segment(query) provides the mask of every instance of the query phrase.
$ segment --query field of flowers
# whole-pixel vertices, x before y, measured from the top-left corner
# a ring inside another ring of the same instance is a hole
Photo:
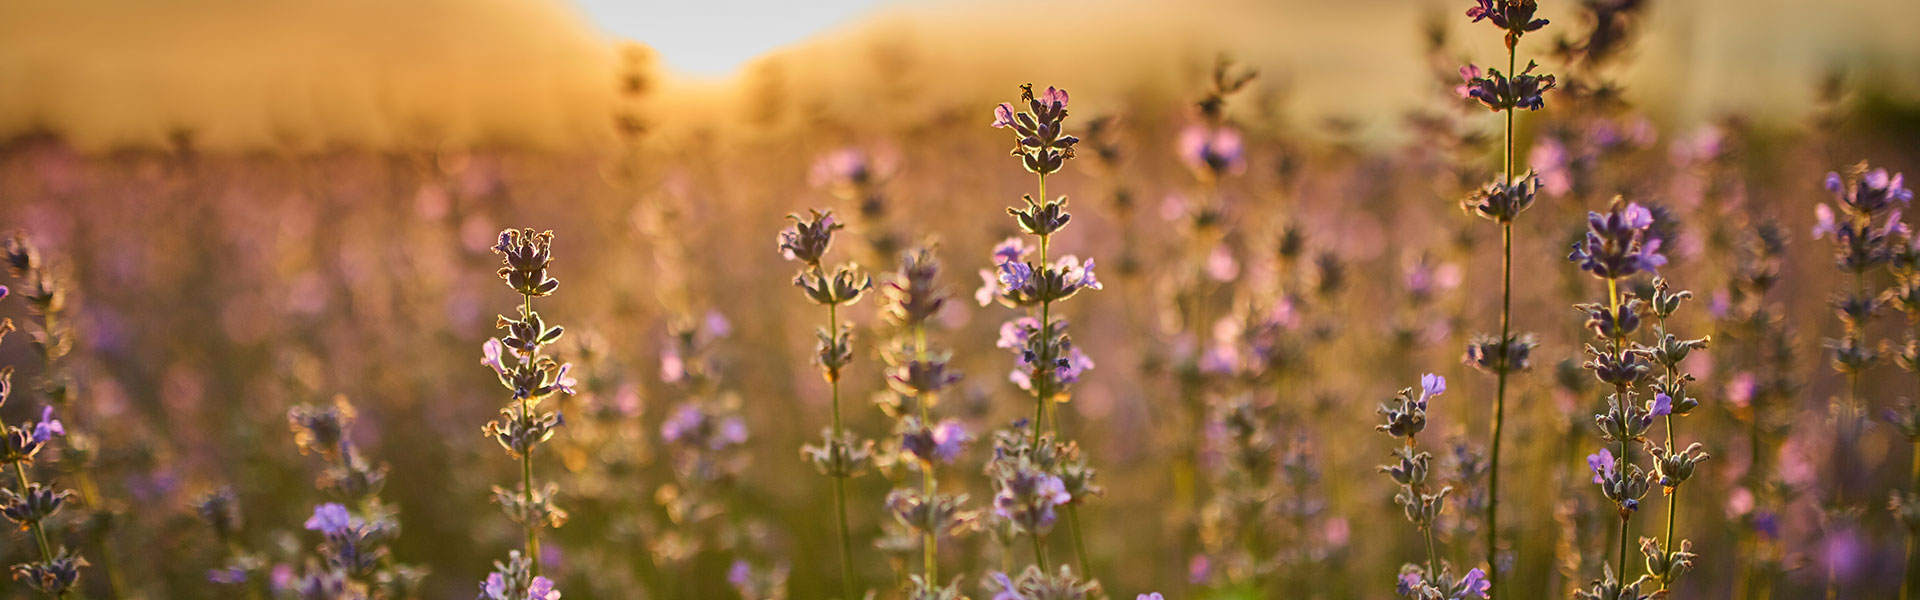
[[[1179,90],[1098,99],[1042,81],[955,92],[955,109],[904,111],[877,97],[863,120],[816,119],[666,139],[640,54],[606,77],[623,101],[607,118],[618,144],[573,152],[485,146],[239,152],[203,149],[190,128],[169,133],[167,147],[90,152],[46,131],[0,144],[0,462],[3,466],[0,599],[25,598],[954,599],[1001,600],[1323,598],[1920,598],[1920,236],[1902,220],[1913,199],[1900,172],[1920,169],[1920,102],[1835,76],[1802,120],[1726,116],[1691,124],[1630,103],[1619,81],[1645,7],[1639,0],[1583,0],[1545,20],[1533,0],[1462,0],[1428,39],[1429,90],[1389,144],[1362,142],[1341,122],[1305,133],[1264,112],[1272,78],[1222,55]]]

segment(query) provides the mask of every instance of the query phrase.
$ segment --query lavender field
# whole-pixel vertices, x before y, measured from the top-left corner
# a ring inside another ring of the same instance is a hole
[[[942,600],[1920,598],[1920,234],[1905,173],[1920,174],[1920,6],[1867,0],[1829,3],[1621,0],[938,2],[886,4],[716,75],[688,72],[667,44],[609,34],[607,17],[559,0],[150,4],[108,0],[96,6],[0,5],[0,515],[0,598]]]

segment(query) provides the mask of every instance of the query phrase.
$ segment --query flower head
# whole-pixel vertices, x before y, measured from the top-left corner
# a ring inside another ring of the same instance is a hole
[[[1589,212],[1588,229],[1583,240],[1574,244],[1569,260],[1579,263],[1580,268],[1601,279],[1622,279],[1643,272],[1657,273],[1658,269],[1667,263],[1665,256],[1659,253],[1663,241],[1650,233],[1655,221],[1652,212],[1637,203],[1623,203],[1617,199],[1608,213]]]
[[[1550,74],[1533,75],[1538,63],[1530,62],[1526,69],[1510,77],[1496,68],[1482,69],[1475,65],[1464,66],[1458,71],[1464,83],[1454,89],[1460,98],[1478,101],[1491,111],[1518,110],[1536,111],[1544,107],[1543,94],[1556,87],[1556,77]]]
[[[1068,94],[1065,90],[1050,87],[1036,97],[1031,85],[1023,85],[1022,98],[1029,110],[1017,112],[1015,105],[1008,103],[998,104],[994,109],[993,128],[1012,128],[1016,142],[1011,154],[1020,158],[1028,171],[1044,175],[1059,171],[1067,159],[1073,158],[1073,147],[1080,139],[1063,132],[1063,122],[1067,115]]]
[[[1547,19],[1534,19],[1538,6],[1537,0],[1475,0],[1475,4],[1464,13],[1476,23],[1484,20],[1506,32],[1506,42],[1509,48],[1517,44],[1518,39],[1526,33],[1538,30],[1550,23]]]
[[[1195,124],[1184,130],[1179,137],[1178,146],[1180,158],[1197,174],[1207,180],[1217,180],[1226,175],[1236,175],[1245,172],[1246,162],[1243,156],[1243,143],[1241,133],[1229,127],[1211,128]]]
[[[337,503],[326,503],[316,507],[313,514],[304,524],[305,529],[320,532],[325,535],[334,536],[346,532],[352,525],[353,520],[344,505]]]

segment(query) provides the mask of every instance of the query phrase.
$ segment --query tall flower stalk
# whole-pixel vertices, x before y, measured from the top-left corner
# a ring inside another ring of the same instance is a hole
[[[1068,338],[1066,320],[1053,318],[1052,303],[1068,299],[1083,289],[1100,289],[1091,258],[1083,264],[1071,254],[1052,261],[1050,241],[1071,220],[1065,195],[1049,199],[1046,190],[1047,175],[1057,173],[1073,155],[1078,138],[1063,131],[1069,97],[1066,91],[1050,87],[1036,97],[1031,84],[1022,86],[1022,100],[1027,110],[1016,110],[1012,103],[1002,103],[994,109],[993,127],[1011,129],[1016,143],[1010,155],[1019,157],[1025,169],[1037,176],[1037,195],[1022,196],[1025,206],[1006,209],[1023,232],[1037,239],[1039,263],[1026,261],[1033,249],[1017,238],[1005,241],[994,250],[996,270],[982,273],[986,284],[976,296],[983,306],[996,299],[1006,306],[1029,310],[1032,316],[1014,321],[1003,327],[1001,345],[1020,354],[1011,380],[1034,394],[1035,404],[1031,441],[1053,445],[1060,436],[1060,423],[1055,404],[1069,400],[1068,388],[1094,363]],[[1090,469],[1083,487],[1069,490],[1065,505],[1077,563],[1082,576],[1088,574],[1088,559],[1077,506],[1099,490],[1092,485]],[[1034,534],[1036,561],[1045,567],[1044,531],[1028,530]],[[1040,434],[1046,428],[1052,436]]]
[[[1606,283],[1606,302],[1575,305],[1586,317],[1585,326],[1602,345],[1588,345],[1585,350],[1590,358],[1584,365],[1601,383],[1613,386],[1606,411],[1595,418],[1601,440],[1615,445],[1588,456],[1588,465],[1605,498],[1614,504],[1619,521],[1617,563],[1604,565],[1603,575],[1592,583],[1592,589],[1577,591],[1576,598],[1595,600],[1639,600],[1652,597],[1638,591],[1653,578],[1647,574],[1628,583],[1628,550],[1632,536],[1628,526],[1657,475],[1647,472],[1632,460],[1632,443],[1644,443],[1656,417],[1672,414],[1672,398],[1657,390],[1651,402],[1642,404],[1634,388],[1648,380],[1653,367],[1647,360],[1656,350],[1631,342],[1631,335],[1639,329],[1644,302],[1621,288],[1628,279],[1641,273],[1652,273],[1665,264],[1666,258],[1658,252],[1663,241],[1649,235],[1655,221],[1652,212],[1637,204],[1628,204],[1617,198],[1606,214],[1589,212],[1586,236],[1576,244],[1570,257],[1584,271]],[[1681,569],[1690,568],[1691,553],[1676,553]]]
[[[840,382],[843,368],[852,362],[853,352],[851,327],[841,323],[837,312],[841,306],[854,304],[872,288],[871,278],[856,264],[840,265],[829,274],[822,261],[832,244],[834,233],[845,226],[836,222],[830,211],[809,210],[809,216],[791,215],[796,224],[778,235],[778,250],[786,259],[800,261],[803,266],[793,282],[805,292],[810,301],[827,307],[827,324],[819,329],[816,361],[831,389],[831,427],[824,432],[824,446],[805,446],[802,453],[821,473],[832,479],[837,516],[844,599],[853,600],[859,587],[854,577],[851,535],[847,517],[846,480],[865,471],[871,458],[871,442],[861,442],[845,428],[842,416]]]
[[[1450,485],[1433,489],[1432,454],[1418,449],[1417,436],[1424,431],[1430,402],[1446,391],[1446,379],[1436,374],[1422,375],[1420,389],[1407,388],[1400,390],[1392,400],[1381,405],[1378,411],[1385,421],[1374,428],[1400,440],[1402,445],[1394,450],[1397,461],[1380,467],[1400,488],[1395,497],[1405,516],[1423,535],[1426,555],[1424,564],[1410,563],[1403,565],[1396,581],[1396,591],[1400,596],[1424,600],[1435,599],[1460,600],[1470,598],[1490,598],[1491,582],[1480,568],[1472,568],[1458,581],[1451,576],[1451,567],[1440,557],[1435,540],[1435,528],[1444,509],[1446,497],[1454,490]]]
[[[1907,536],[1900,598],[1913,599],[1920,592],[1920,552],[1916,552],[1916,545],[1920,545],[1920,408],[1920,388],[1916,394],[1897,409],[1889,408],[1884,413],[1886,420],[1893,424],[1909,447],[1911,463],[1908,486],[1905,491],[1894,490],[1889,502],[1888,509],[1906,530]],[[1895,354],[1895,361],[1902,369],[1920,376],[1920,240],[1909,233],[1898,243],[1891,265],[1895,284],[1886,292],[1885,301],[1905,315],[1910,332],[1907,341]]]
[[[958,419],[935,420],[933,411],[943,390],[959,381],[961,375],[949,367],[951,354],[931,348],[927,328],[947,302],[947,293],[939,284],[940,264],[930,247],[919,247],[903,253],[895,276],[883,286],[883,318],[896,329],[896,342],[882,354],[888,363],[887,382],[898,397],[911,402],[912,408],[890,405],[887,410],[899,418],[900,462],[920,473],[920,488],[900,487],[888,494],[886,504],[897,521],[920,536],[922,553],[922,571],[911,578],[908,591],[913,598],[938,598],[945,594],[958,595],[957,583],[942,586],[939,576],[938,546],[941,538],[954,536],[971,529],[977,522],[977,515],[963,508],[968,496],[940,493],[936,466],[956,460],[973,438]]]
[[[44,368],[37,386],[54,412],[53,417],[68,423],[66,435],[59,436],[62,468],[73,476],[79,500],[90,514],[84,519],[92,542],[96,544],[110,591],[115,596],[127,596],[127,587],[109,536],[115,520],[93,475],[94,465],[100,454],[99,441],[79,426],[75,404],[79,393],[67,370],[68,356],[74,346],[75,332],[66,322],[68,307],[66,279],[49,265],[30,236],[23,230],[9,234],[0,251],[6,262],[8,272],[20,286],[20,294],[29,314],[36,317],[38,331],[30,331],[32,345]]]
[[[1531,172],[1515,177],[1515,110],[1539,110],[1543,105],[1542,93],[1554,87],[1553,75],[1531,75],[1536,66],[1532,61],[1524,72],[1517,69],[1517,44],[1526,33],[1536,31],[1548,24],[1547,20],[1534,18],[1537,0],[1478,0],[1466,13],[1475,22],[1486,21],[1503,31],[1509,60],[1506,72],[1469,65],[1460,69],[1464,83],[1456,90],[1462,97],[1478,101],[1492,111],[1505,113],[1505,127],[1502,178],[1482,188],[1465,202],[1466,210],[1500,224],[1502,244],[1502,270],[1500,332],[1497,338],[1477,340],[1469,347],[1469,362],[1490,366],[1496,379],[1485,525],[1489,579],[1497,587],[1499,572],[1499,486],[1508,381],[1511,374],[1526,368],[1516,357],[1526,355],[1534,344],[1529,334],[1514,335],[1512,322],[1513,220],[1532,203],[1540,185]]]
[[[1846,376],[1846,396],[1835,404],[1835,442],[1831,453],[1834,464],[1833,513],[1829,515],[1829,536],[1844,529],[1856,514],[1848,495],[1857,439],[1864,425],[1860,384],[1863,373],[1879,362],[1881,355],[1867,337],[1866,327],[1883,302],[1901,303],[1900,292],[1896,287],[1886,298],[1871,288],[1870,275],[1908,252],[1910,232],[1900,220],[1901,210],[1911,204],[1913,193],[1904,187],[1904,176],[1870,168],[1864,161],[1852,169],[1846,177],[1831,171],[1823,183],[1835,202],[1816,206],[1815,238],[1832,238],[1835,266],[1850,279],[1850,289],[1834,300],[1833,307],[1843,326],[1841,338],[1826,340],[1834,369]],[[1835,561],[1828,561],[1827,597],[1836,597],[1839,585]]]
[[[324,560],[325,571],[310,570],[306,577],[334,582],[348,587],[358,594],[380,598],[414,598],[426,572],[394,561],[389,546],[401,531],[397,511],[378,497],[387,480],[388,466],[366,461],[347,433],[357,414],[344,397],[336,397],[330,405],[298,405],[288,412],[289,425],[301,453],[318,455],[326,465],[316,483],[333,501],[319,504],[304,527],[324,536],[319,551]],[[202,514],[213,524],[217,534],[233,528],[238,521],[236,499],[216,494],[200,507]],[[234,510],[230,520],[221,516],[222,510]],[[232,566],[246,567],[242,560]],[[245,575],[229,571],[228,575]]]
[[[72,492],[33,480],[31,469],[42,451],[57,437],[66,435],[64,424],[54,416],[54,407],[43,406],[39,420],[0,427],[0,462],[10,466],[18,486],[12,489],[0,488],[0,515],[28,534],[38,551],[39,561],[11,565],[12,579],[25,580],[28,586],[52,598],[65,598],[79,581],[80,569],[89,563],[65,547],[56,549],[49,536],[47,521],[73,496]],[[12,364],[0,368],[0,406],[11,396]],[[15,329],[11,319],[0,319],[0,340]],[[0,285],[0,300],[7,296],[8,288]]]
[[[525,544],[519,556],[502,565],[495,575],[511,578],[524,574],[532,578],[541,576],[540,528],[561,526],[567,515],[553,504],[558,487],[550,482],[537,490],[533,469],[534,447],[548,440],[563,422],[560,413],[542,411],[538,403],[556,393],[573,394],[576,383],[571,364],[561,364],[541,351],[561,338],[564,328],[549,325],[534,308],[533,298],[549,296],[556,290],[559,282],[548,274],[553,232],[509,229],[502,232],[493,251],[503,257],[499,277],[522,297],[517,318],[498,316],[497,326],[508,334],[484,343],[482,364],[493,370],[502,386],[511,393],[510,404],[500,411],[502,419],[489,422],[482,431],[501,445],[511,457],[520,460],[521,480],[518,491],[498,486],[494,488],[495,500],[502,505],[509,517],[524,526]]]
[[[1711,337],[1688,339],[1674,335],[1669,328],[1669,320],[1685,300],[1693,298],[1689,290],[1672,290],[1667,279],[1655,278],[1648,308],[1655,318],[1654,345],[1645,350],[1651,362],[1663,371],[1653,386],[1657,408],[1666,412],[1662,416],[1666,432],[1665,446],[1649,446],[1654,462],[1654,472],[1667,498],[1666,532],[1662,541],[1643,537],[1641,544],[1649,574],[1659,581],[1661,590],[1670,590],[1676,579],[1691,568],[1691,542],[1683,539],[1676,541],[1680,486],[1692,476],[1698,462],[1709,459],[1702,443],[1679,446],[1675,417],[1688,415],[1699,406],[1699,399],[1688,393],[1687,386],[1696,379],[1681,369],[1680,364],[1693,352],[1706,349]]]

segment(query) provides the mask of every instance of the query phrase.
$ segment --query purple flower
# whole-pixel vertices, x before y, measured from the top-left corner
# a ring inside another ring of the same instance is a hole
[[[994,108],[994,119],[990,125],[995,128],[1003,128],[1015,125],[1014,116],[1014,110],[1011,103],[1002,103]]]
[[[1037,319],[1032,317],[1020,317],[1002,324],[1000,331],[1000,335],[996,344],[998,348],[1023,352],[1030,338],[1039,329],[1039,323]]]
[[[1495,26],[1508,32],[1507,36],[1509,48],[1513,45],[1520,35],[1539,29],[1550,23],[1545,19],[1534,19],[1533,16],[1537,10],[1537,0],[1475,0],[1476,5],[1468,9],[1465,14],[1475,22],[1486,20]]]
[[[878,168],[874,161],[862,150],[855,148],[844,148],[824,155],[814,163],[809,172],[809,184],[817,188],[828,187],[851,188],[865,185],[875,180],[884,178],[885,168]]]
[[[1490,597],[1491,582],[1486,579],[1485,574],[1480,568],[1474,568],[1469,571],[1459,583],[1451,600],[1464,600],[1470,598],[1478,598],[1485,599]]]
[[[54,417],[54,410],[52,406],[46,406],[42,409],[41,419],[35,426],[33,436],[34,442],[42,444],[50,440],[55,436],[64,436],[66,432],[62,423]]]
[[[676,348],[670,345],[664,348],[660,358],[660,368],[661,380],[665,383],[675,384],[684,382],[687,377],[685,361]]]
[[[1411,571],[1407,571],[1399,574],[1396,583],[1396,593],[1401,596],[1406,597],[1411,597],[1425,586],[1424,579],[1420,573]]]
[[[1746,407],[1750,405],[1758,389],[1757,379],[1753,373],[1743,371],[1731,377],[1726,387],[1726,396],[1729,402],[1738,407]]]
[[[705,421],[704,416],[695,404],[687,403],[681,405],[661,424],[661,434],[663,442],[676,443],[691,438],[701,429]]]
[[[1184,129],[1178,141],[1179,156],[1191,169],[1210,180],[1226,174],[1241,174],[1247,166],[1243,155],[1243,142],[1241,134],[1234,129],[1225,127],[1213,128],[1197,125]]]
[[[316,507],[312,516],[305,522],[304,527],[308,530],[317,531],[329,536],[341,535],[349,530],[353,524],[353,520],[344,505],[337,503],[326,503]]]
[[[561,597],[561,593],[554,589],[552,581],[543,576],[535,576],[529,586],[527,593],[527,600],[559,600]]]
[[[974,298],[980,306],[986,306],[992,303],[1002,292],[999,280],[994,270],[988,269],[981,269],[979,273],[983,283],[981,287],[976,290]]]
[[[711,310],[704,315],[705,337],[707,341],[728,337],[732,331],[730,321],[720,312],[716,310]]]
[[[947,418],[931,428],[924,428],[905,434],[902,441],[903,448],[926,462],[940,461],[950,463],[960,455],[974,438],[957,419]]]
[[[1011,262],[1022,262],[1032,252],[1032,248],[1026,245],[1020,237],[1009,237],[995,246],[993,253],[994,264],[999,265]]]
[[[1095,367],[1094,362],[1082,352],[1077,345],[1068,350],[1067,355],[1056,369],[1056,381],[1061,384],[1068,384],[1077,383],[1084,372]]]
[[[208,580],[214,583],[231,585],[245,583],[249,577],[245,568],[235,565],[231,565],[226,567],[208,570]]]
[[[1024,600],[1019,594],[1015,585],[1006,573],[999,572],[991,572],[989,575],[993,581],[993,585],[997,590],[991,600]]]
[[[1433,373],[1429,373],[1422,376],[1421,381],[1423,396],[1423,400],[1444,394],[1447,389],[1446,381],[1444,377]]]
[[[1023,467],[1008,475],[1001,481],[993,502],[995,514],[1019,525],[1032,532],[1044,532],[1051,528],[1057,517],[1055,507],[1069,502],[1072,498],[1061,479],[1051,474]]]
[[[503,359],[503,352],[504,346],[498,338],[490,338],[483,346],[483,356],[482,365],[490,367],[498,374],[503,376],[508,372]]]
[[[1650,410],[1650,416],[1664,416],[1672,414],[1672,410],[1673,402],[1671,397],[1664,393],[1656,393],[1655,397]]]
[[[1069,97],[1065,90],[1049,86],[1041,95],[1040,100],[1044,103],[1050,105],[1053,110],[1058,110],[1065,107],[1068,102]]]
[[[1024,288],[1032,282],[1032,270],[1030,266],[1021,262],[1006,262],[999,265],[998,282],[1003,289],[1016,290]]]
[[[1570,159],[1568,150],[1558,139],[1546,138],[1537,143],[1529,153],[1529,163],[1541,180],[1541,186],[1550,194],[1557,197],[1567,195],[1572,189],[1572,173],[1569,167]]]
[[[1569,259],[1580,264],[1581,269],[1603,279],[1621,279],[1643,272],[1655,272],[1668,261],[1659,251],[1663,240],[1650,236],[1654,218],[1652,212],[1636,203],[1623,206],[1616,205],[1607,213],[1590,212],[1588,216],[1588,230],[1581,241],[1575,243]]]
[[[1238,347],[1227,343],[1216,343],[1206,350],[1200,357],[1199,366],[1202,372],[1215,375],[1228,375],[1237,371],[1242,363]]]
[[[555,377],[552,387],[556,390],[561,391],[569,395],[574,395],[576,392],[575,388],[578,384],[578,379],[569,374],[572,366],[569,362],[561,365]]]
[[[1594,475],[1592,482],[1598,484],[1603,484],[1605,480],[1610,478],[1614,475],[1615,467],[1615,460],[1610,451],[1603,448],[1598,453],[1587,456],[1587,462]]]
[[[1461,98],[1478,101],[1492,111],[1517,109],[1533,111],[1544,107],[1543,93],[1556,87],[1556,77],[1550,74],[1532,75],[1538,64],[1530,62],[1527,68],[1516,74],[1504,74],[1498,69],[1484,69],[1470,64],[1461,68],[1459,73],[1463,81],[1462,85],[1456,86],[1455,91]]]
[[[1165,600],[1162,594],[1157,592],[1142,594],[1137,595],[1136,600]]]
[[[1829,235],[1839,235],[1839,230],[1834,212],[1830,205],[1823,203],[1815,207],[1816,224],[1812,230],[1812,237],[1817,240]]]
[[[751,573],[751,566],[746,560],[735,560],[730,567],[727,579],[730,585],[736,588],[744,588],[750,583]]]
[[[1076,287],[1088,289],[1103,289],[1102,285],[1097,279],[1094,273],[1094,260],[1090,258],[1082,265],[1074,255],[1068,255],[1059,260],[1055,266],[1055,270],[1061,273],[1066,283]]]
[[[0,299],[4,299],[8,295],[10,291],[8,287],[4,285],[0,285]]]

